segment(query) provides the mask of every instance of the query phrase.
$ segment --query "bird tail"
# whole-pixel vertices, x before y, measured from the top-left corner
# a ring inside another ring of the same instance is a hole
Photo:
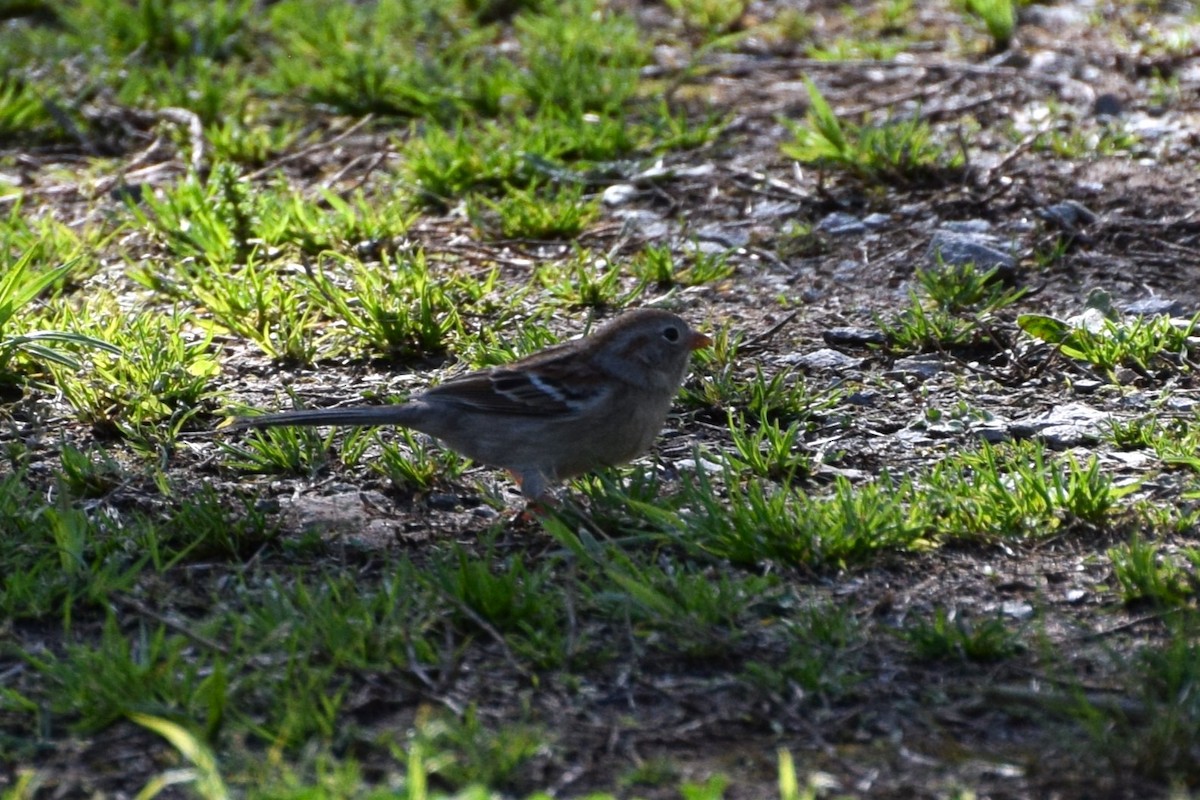
[[[239,418],[233,427],[238,429],[283,426],[316,426],[320,425],[345,426],[410,425],[414,418],[415,407],[407,404],[399,405],[361,406],[324,409],[306,409]]]

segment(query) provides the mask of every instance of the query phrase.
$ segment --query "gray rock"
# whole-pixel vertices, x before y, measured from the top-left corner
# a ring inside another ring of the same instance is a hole
[[[695,232],[696,239],[698,240],[700,249],[704,249],[705,244],[714,243],[725,249],[731,249],[743,247],[750,243],[750,232],[742,227],[718,224],[710,224],[702,227]]]
[[[996,444],[1010,440],[1011,438],[1006,425],[999,423],[993,424],[989,423],[977,427],[973,427],[970,432],[981,440],[991,444]]]
[[[622,220],[625,234],[633,233],[647,240],[659,240],[667,237],[670,233],[670,226],[657,214],[648,210],[631,208],[615,211],[613,215]]]
[[[931,436],[939,438],[970,436],[992,443],[1005,441],[1009,438],[1007,421],[984,411],[968,414],[942,414],[931,416],[927,414],[924,420],[914,425],[914,427],[923,427]]]
[[[844,212],[833,212],[822,219],[815,227],[816,231],[826,233],[832,236],[860,235],[866,233],[868,228],[858,217]]]
[[[1159,297],[1149,297],[1123,304],[1119,307],[1124,313],[1143,316],[1156,316],[1160,315],[1175,316],[1185,316],[1189,314],[1189,310],[1182,301]]]
[[[607,206],[614,207],[622,205],[637,197],[639,193],[639,189],[635,186],[631,184],[615,184],[606,188],[602,194],[602,202]]]
[[[767,201],[756,205],[750,211],[751,218],[761,220],[794,216],[800,212],[801,207],[798,203],[786,201]]]
[[[863,407],[871,407],[877,404],[880,397],[880,393],[872,390],[854,392],[845,398],[850,404]]]
[[[635,181],[646,183],[661,182],[668,179],[707,177],[715,171],[715,165],[711,163],[703,163],[698,165],[688,166],[669,166],[657,164],[632,177]]]
[[[1093,112],[1098,117],[1116,117],[1122,114],[1124,110],[1124,104],[1120,97],[1113,93],[1109,92],[1098,95],[1093,103]]]
[[[823,348],[809,353],[797,354],[788,354],[779,359],[780,365],[796,366],[812,371],[824,370],[829,371],[838,371],[856,368],[862,364],[864,359],[851,356],[830,348]]]
[[[847,284],[857,284],[861,282],[860,274],[863,269],[863,264],[854,259],[840,259],[834,268],[833,277],[836,282]]]
[[[702,471],[713,474],[722,472],[725,468],[722,464],[705,458],[697,459],[686,458],[675,461],[675,465],[681,471],[690,471],[697,472]]]
[[[988,234],[992,227],[989,221],[981,219],[973,219],[969,220],[955,220],[943,222],[939,227],[939,230],[966,235],[984,235]]]
[[[356,534],[366,528],[372,517],[369,507],[374,504],[374,498],[357,491],[347,492],[325,496],[301,495],[288,500],[282,505],[281,510],[299,529],[307,532]]]
[[[899,377],[908,375],[915,376],[921,379],[930,379],[945,369],[945,364],[941,357],[936,355],[918,355],[897,360],[885,374],[889,377]]]
[[[1050,31],[1059,31],[1086,23],[1087,17],[1091,7],[1085,3],[1050,6],[1046,5],[1032,4],[1021,8],[1021,20],[1022,26],[1028,25],[1042,27]]]
[[[1073,200],[1069,200],[1034,210],[1035,214],[1041,219],[1054,224],[1067,231],[1073,231],[1082,226],[1094,223],[1097,219],[1097,215],[1085,206]]]
[[[942,229],[934,233],[926,254],[926,262],[935,266],[942,264],[954,266],[972,263],[980,270],[996,269],[1000,278],[1009,277],[1014,273],[1017,263],[1015,255],[1003,248],[998,239],[988,235],[960,233]]]
[[[1197,404],[1196,398],[1177,396],[1172,396],[1167,399],[1165,406],[1172,411],[1183,412],[1190,412],[1194,410]]]
[[[880,213],[872,213],[863,219],[863,224],[873,230],[883,227],[891,221],[891,215]]]
[[[1046,414],[1017,421],[1011,424],[1008,431],[1017,438],[1039,437],[1054,449],[1063,449],[1097,441],[1112,415],[1082,403],[1074,402],[1056,407]]]
[[[827,329],[822,334],[824,341],[831,346],[854,346],[881,345],[886,343],[886,338],[882,331],[875,329],[845,326]]]
[[[1000,607],[1001,613],[1005,616],[1011,617],[1020,620],[1027,619],[1033,616],[1034,611],[1033,607],[1029,603],[1022,601],[1004,601]]]
[[[462,500],[459,495],[452,493],[431,493],[428,497],[426,502],[430,508],[438,510],[453,511],[461,508],[462,504]]]

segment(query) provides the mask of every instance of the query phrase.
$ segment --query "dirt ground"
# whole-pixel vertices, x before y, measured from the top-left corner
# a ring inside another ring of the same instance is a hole
[[[1187,3],[1138,24],[1123,4],[1024,7],[1016,43],[1003,53],[986,53],[980,37],[944,10],[916,12],[922,26],[948,32],[891,61],[820,61],[752,37],[731,53],[712,53],[700,74],[680,79],[674,53],[662,51],[656,68],[677,102],[731,116],[716,143],[666,160],[674,172],[629,202],[609,206],[581,245],[620,254],[658,240],[733,252],[733,277],[684,291],[677,305],[704,328],[737,330],[756,343],[742,368],[778,371],[825,347],[852,357],[827,368],[801,367],[814,390],[848,383],[858,398],[826,412],[809,445],[833,453],[809,479],[818,488],[842,474],[852,480],[911,472],[978,441],[978,433],[930,429],[920,423],[930,408],[950,409],[960,402],[1014,424],[1078,401],[1122,419],[1146,413],[1168,394],[1182,407],[1200,400],[1191,375],[1133,380],[1116,392],[1094,387],[1095,376],[1018,333],[1016,313],[1079,314],[1090,291],[1104,289],[1119,309],[1152,300],[1182,318],[1200,311],[1200,53],[1161,44],[1174,28],[1200,35]],[[880,634],[852,657],[864,679],[834,700],[747,692],[731,675],[738,665],[672,658],[650,650],[571,681],[553,678],[533,688],[526,675],[495,670],[504,655],[495,647],[471,654],[442,696],[449,705],[476,704],[487,721],[526,716],[556,721],[557,745],[522,772],[514,794],[552,787],[560,797],[607,789],[642,797],[676,796],[675,788],[615,787],[611,778],[634,763],[670,762],[682,778],[703,780],[715,770],[731,776],[728,799],[775,796],[779,747],[793,753],[800,776],[818,775],[827,796],[916,797],[1043,798],[1146,797],[1166,791],[1088,756],[1081,732],[1045,708],[1046,669],[1034,650],[995,664],[914,664],[895,639]],[[883,629],[941,608],[1009,615],[1054,643],[1073,675],[1096,675],[1090,688],[1103,695],[1112,654],[1162,636],[1157,615],[1122,606],[1096,587],[1112,578],[1104,551],[1126,537],[1119,527],[1026,541],[892,554],[870,567],[794,576],[806,601],[826,600]],[[953,223],[984,233],[1014,260],[1005,280],[1031,293],[1000,317],[996,342],[972,352],[934,353],[937,370],[917,372],[884,351],[838,337],[841,328],[874,330],[907,303],[915,269],[931,265],[930,241]],[[798,169],[778,148],[792,136],[779,117],[801,120],[808,104],[803,77],[810,77],[840,116],[913,113],[965,145],[968,163],[960,172],[906,185],[865,182],[835,170]],[[429,499],[399,498],[377,477],[350,486],[334,481],[315,487],[299,479],[258,479],[252,490],[279,500],[297,530],[319,512],[314,498],[378,491],[385,502],[366,504],[344,557],[367,577],[379,566],[373,550],[398,548],[416,555],[433,537],[472,544],[491,511],[462,485],[447,509],[431,508]],[[247,348],[231,345],[223,362],[231,393],[249,405],[273,406],[283,384],[313,406],[361,395],[362,387],[403,387],[415,380],[370,363],[349,364],[335,378],[320,368],[283,373]],[[431,254],[500,265],[505,281],[528,281],[533,260],[562,256],[566,245],[464,241],[461,218],[423,217],[409,234]],[[118,790],[99,767],[117,754],[134,761],[149,735],[123,722],[102,737],[49,757],[64,767],[64,797],[89,789]],[[359,725],[395,728],[418,713],[409,688],[382,681],[361,683],[347,705]],[[387,146],[387,131],[379,127],[287,165],[291,174],[329,174]],[[673,421],[658,454],[668,464],[726,424],[722,409]],[[247,490],[209,465],[209,445],[201,442],[174,465],[223,490]],[[494,548],[536,554],[557,547],[533,524],[514,523]],[[1116,131],[1132,132],[1137,140],[1106,155],[1086,147],[1065,156],[1047,145],[1056,136],[1108,142]],[[1141,478],[1149,468],[1091,442],[1073,445],[1125,479]],[[830,41],[850,22],[829,3],[808,5]],[[201,604],[211,588],[200,574],[170,591]],[[51,156],[32,155],[26,165],[32,184],[48,186]],[[1180,493],[1166,475],[1141,490],[1175,503]],[[672,25],[662,7],[638,9],[648,25]],[[954,36],[980,40],[974,53],[949,55]],[[1078,204],[1081,216],[1062,218],[1062,203]],[[578,329],[579,319],[563,319],[564,335]],[[838,220],[870,224],[833,231]],[[1172,543],[1198,544],[1192,531]]]
[[[1098,9],[1108,24],[1093,28],[1086,13],[1064,5],[1025,8],[1017,45],[1003,54],[948,58],[938,43],[901,62],[823,63],[751,44],[735,54],[714,55],[703,76],[674,87],[678,99],[731,114],[734,121],[714,145],[667,162],[680,176],[655,186],[650,198],[613,209],[583,243],[602,251],[618,243],[629,250],[663,235],[721,249],[738,245],[734,278],[690,292],[683,301],[692,318],[757,339],[774,330],[745,368],[778,369],[792,358],[831,345],[863,359],[855,369],[812,370],[805,378],[818,388],[849,381],[872,387],[871,402],[829,414],[827,432],[844,455],[813,481],[818,485],[837,474],[905,473],[973,443],[974,434],[901,436],[929,407],[948,408],[960,400],[1011,421],[1035,416],[1082,397],[1069,380],[1090,377],[1022,338],[1011,323],[1016,313],[1079,314],[1090,290],[1105,289],[1119,308],[1150,299],[1171,301],[1180,317],[1200,311],[1200,65],[1195,52],[1157,55],[1143,37],[1118,48],[1121,9]],[[831,706],[803,697],[747,697],[722,664],[701,665],[651,657],[590,679],[583,690],[543,685],[535,694],[489,676],[497,719],[532,701],[540,718],[566,720],[564,746],[529,776],[529,788],[551,782],[564,795],[612,787],[611,778],[623,765],[664,759],[699,780],[716,768],[734,777],[727,798],[760,798],[774,793],[777,746],[794,752],[800,775],[824,774],[830,794],[879,797],[947,797],[969,788],[982,798],[1144,797],[1158,790],[1080,756],[1085,744],[1062,741],[1079,731],[1039,721],[1047,712],[1031,687],[1045,677],[1034,652],[996,666],[913,666],[885,637],[855,656],[867,679]],[[1123,538],[1111,532],[1090,538],[1076,534],[1027,544],[962,548],[898,556],[875,568],[812,576],[807,591],[892,626],[940,607],[979,613],[1034,605],[1044,635],[1056,641],[1080,674],[1102,673],[1117,631],[1121,649],[1155,635],[1153,624],[1092,590],[1111,576],[1098,554]],[[1000,330],[1011,346],[943,360],[944,371],[924,379],[898,372],[891,357],[829,338],[838,327],[871,328],[906,304],[915,268],[929,266],[929,244],[939,226],[979,220],[1016,259],[1009,280],[1032,291]],[[777,118],[801,118],[807,106],[802,77],[809,76],[842,116],[883,111],[916,114],[943,130],[961,129],[970,162],[959,178],[923,186],[869,186],[833,171],[795,170],[778,148],[790,135]],[[1064,156],[1040,147],[1054,132],[1098,138],[1113,127],[1139,132],[1131,151]],[[821,233],[821,222],[836,213],[884,218],[864,233]],[[1161,392],[1194,399],[1192,379],[1132,388],[1144,408]],[[1094,220],[1064,225],[1043,218],[1046,209],[1070,200],[1093,212]],[[666,441],[663,453],[684,455],[705,432],[704,418]],[[415,234],[432,253],[445,248],[447,220],[433,220]],[[1123,416],[1131,414],[1129,393],[1100,394],[1087,402]],[[304,375],[292,385],[315,403],[332,399],[321,378]],[[537,532],[515,529],[500,548],[545,548]],[[428,522],[393,520],[413,547],[429,532]],[[466,542],[476,522],[469,513],[439,520]],[[1168,99],[1153,97],[1149,82],[1152,75],[1179,81]],[[796,253],[789,232],[805,224],[817,230]],[[1037,259],[1058,245],[1062,256],[1043,266]],[[530,252],[478,250],[500,260]],[[482,697],[472,687],[458,686],[462,702]],[[552,258],[563,251],[550,246],[531,255]],[[634,787],[630,794],[656,797],[654,788]],[[929,17],[928,24],[952,30],[945,20]]]

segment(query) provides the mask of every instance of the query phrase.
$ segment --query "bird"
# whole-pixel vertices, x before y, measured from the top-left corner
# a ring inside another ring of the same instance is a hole
[[[661,309],[639,308],[622,314],[588,336],[555,345],[509,363],[453,377],[402,404],[295,410],[240,418],[237,428],[330,425],[366,426],[397,425],[423,432],[480,464],[507,469],[514,476],[525,498],[533,503],[547,498],[552,485],[597,469],[629,462],[646,451],[660,432],[673,401],[686,376],[691,353],[713,343],[676,314]]]

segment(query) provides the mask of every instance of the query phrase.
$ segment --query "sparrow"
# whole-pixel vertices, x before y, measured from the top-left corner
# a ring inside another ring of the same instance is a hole
[[[629,311],[585,337],[556,345],[505,365],[479,370],[449,379],[402,404],[289,411],[242,418],[236,425],[240,428],[298,425],[404,426],[427,434],[478,463],[510,470],[527,499],[544,499],[552,484],[604,467],[626,463],[645,452],[660,432],[671,404],[687,373],[690,354],[712,342],[677,315],[664,310],[644,308]]]

